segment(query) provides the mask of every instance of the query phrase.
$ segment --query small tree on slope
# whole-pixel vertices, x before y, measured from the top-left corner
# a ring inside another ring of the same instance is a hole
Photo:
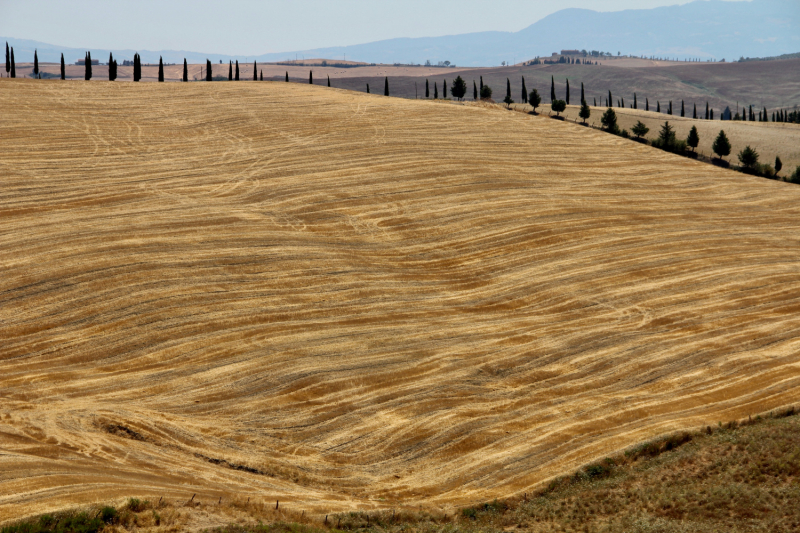
[[[713,152],[718,155],[720,159],[729,155],[731,151],[731,145],[724,131],[725,130],[721,130],[718,135],[713,144],[712,147]]]

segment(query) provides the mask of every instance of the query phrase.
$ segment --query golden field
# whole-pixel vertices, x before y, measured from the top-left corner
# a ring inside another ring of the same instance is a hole
[[[712,145],[720,130],[724,130],[732,145],[731,154],[724,159],[735,166],[739,165],[737,154],[748,145],[754,148],[760,154],[759,162],[773,166],[776,156],[780,157],[784,167],[778,176],[787,177],[800,165],[800,124],[763,122],[706,120],[691,118],[693,109],[687,106],[686,117],[680,117],[680,104],[677,105],[677,115],[627,108],[614,108],[620,129],[627,129],[629,133],[635,124],[641,120],[650,130],[645,136],[649,141],[658,138],[661,127],[668,121],[675,131],[677,138],[685,140],[693,126],[697,128],[701,141],[696,151],[708,157],[716,157],[712,150]],[[590,106],[592,114],[586,123],[601,128],[601,117],[608,108]],[[581,123],[579,116],[580,106],[571,105],[560,115],[573,122]],[[536,109],[540,113],[551,114],[550,105],[546,104]],[[514,104],[514,108],[524,111],[532,111],[530,105],[520,105]],[[699,108],[698,116],[702,115]]]
[[[743,175],[669,154],[574,124],[482,106],[412,101],[297,84],[124,84],[0,80],[0,272],[0,521],[85,504],[139,498],[271,501],[316,517],[335,511],[420,506],[441,510],[530,491],[554,477],[658,434],[725,421],[798,402],[800,392],[800,186]]]

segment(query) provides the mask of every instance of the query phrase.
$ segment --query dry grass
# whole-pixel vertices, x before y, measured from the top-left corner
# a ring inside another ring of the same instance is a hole
[[[759,161],[773,166],[776,156],[780,156],[783,163],[783,169],[779,174],[784,177],[789,176],[800,164],[800,124],[710,120],[692,119],[692,108],[687,107],[686,111],[687,117],[680,117],[680,102],[674,110],[676,114],[671,116],[663,113],[625,108],[614,108],[617,115],[620,129],[627,129],[629,133],[633,126],[639,121],[643,122],[650,130],[645,138],[652,140],[658,137],[660,129],[667,120],[674,129],[678,139],[686,139],[692,126],[697,127],[700,138],[700,143],[696,151],[707,156],[713,156],[712,145],[720,130],[724,130],[732,146],[731,155],[725,159],[735,165],[739,164],[737,154],[748,145],[756,149],[760,157]],[[600,128],[600,120],[607,107],[591,107],[592,117],[586,122]],[[579,123],[583,120],[578,117],[580,106],[568,106],[566,111],[561,114],[568,120]],[[545,114],[550,113],[550,105],[543,105],[536,111]],[[531,110],[530,106],[518,105],[514,108],[521,110]]]
[[[327,517],[322,523],[297,512],[286,512],[261,502],[229,501],[206,504],[191,502],[144,501],[131,500],[110,515],[105,532],[126,533],[130,531],[161,532],[203,529],[215,533],[334,533],[357,530],[372,533],[399,533],[409,531],[432,533],[469,533],[517,530],[538,533],[558,531],[696,533],[724,531],[787,533],[800,528],[800,508],[795,504],[800,496],[800,417],[776,413],[776,417],[731,422],[694,433],[684,433],[635,446],[622,454],[585,467],[571,475],[554,481],[545,490],[508,501],[496,500],[453,513],[387,510],[374,512],[350,512]],[[75,511],[31,521],[54,524],[80,512]],[[89,517],[101,516],[100,507],[82,511]],[[27,530],[13,525],[2,533],[19,533]]]
[[[328,512],[424,506],[437,512],[523,493],[579,466],[656,435],[740,417],[800,401],[798,343],[800,324],[800,188],[714,168],[570,124],[491,108],[430,104],[293,84],[132,84],[2,80],[0,182],[0,520],[130,497],[186,501],[194,492],[202,505],[230,499],[274,501],[319,520]]]

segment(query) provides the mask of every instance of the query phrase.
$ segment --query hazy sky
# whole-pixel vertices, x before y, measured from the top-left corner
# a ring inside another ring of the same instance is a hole
[[[457,2],[436,0],[77,0],[0,0],[0,36],[37,40],[68,47],[87,48],[156,50],[168,49],[240,55],[247,55],[355,44],[396,37],[423,37],[492,30],[517,31],[558,10],[573,7],[606,11],[683,4],[688,0],[462,0]]]

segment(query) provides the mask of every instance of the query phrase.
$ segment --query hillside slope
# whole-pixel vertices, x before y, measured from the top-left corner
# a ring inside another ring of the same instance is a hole
[[[133,496],[263,499],[310,512],[409,505],[458,505],[515,494],[631,444],[668,431],[725,421],[800,400],[800,187],[721,170],[567,123],[489,108],[403,100],[296,84],[128,84],[2,80],[0,186],[0,521],[88,502]]]

